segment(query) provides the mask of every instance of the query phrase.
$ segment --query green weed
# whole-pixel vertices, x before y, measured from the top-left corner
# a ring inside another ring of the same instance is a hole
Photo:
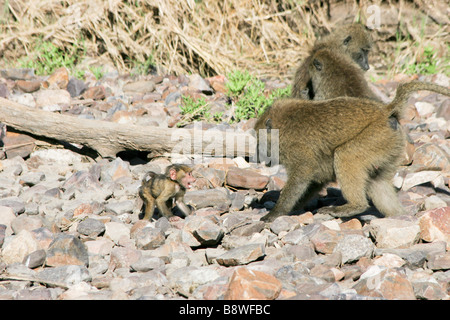
[[[178,127],[182,127],[189,123],[196,121],[208,120],[211,119],[210,108],[204,97],[202,97],[196,100],[188,96],[182,96],[182,103],[180,107],[182,118],[177,124]]]
[[[421,75],[433,74],[437,73],[437,69],[435,55],[436,51],[430,46],[426,46],[424,49],[423,60],[419,63],[412,64],[408,65],[405,71],[408,74],[423,74]]]
[[[231,73],[227,76],[228,80],[226,84],[229,96],[234,99],[234,118],[232,121],[237,122],[260,116],[265,111],[267,107],[271,105],[275,99],[288,96],[291,90],[290,86],[280,89],[275,90],[267,96],[264,94],[265,86],[264,82],[251,75],[246,71],[242,72],[237,70]]]
[[[77,43],[73,44],[66,52],[49,41],[43,41],[41,39],[32,50],[33,54],[23,58],[18,61],[19,68],[34,68],[37,75],[48,75],[53,73],[57,68],[65,67],[72,72],[75,77],[80,78],[84,75],[84,71],[80,70],[76,70],[75,66],[79,62],[79,58],[85,56],[86,50],[84,46]]]

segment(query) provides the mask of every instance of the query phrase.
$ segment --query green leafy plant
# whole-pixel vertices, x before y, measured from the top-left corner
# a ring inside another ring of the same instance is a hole
[[[434,74],[437,72],[436,63],[436,59],[434,58],[436,51],[431,46],[427,46],[424,48],[423,59],[421,62],[413,64],[408,65],[406,71],[407,74]]]
[[[228,94],[233,97],[235,97],[239,95],[244,89],[248,83],[248,82],[252,80],[254,78],[248,73],[250,72],[246,71],[242,72],[238,70],[235,70],[226,76],[228,80],[225,85],[228,90]]]
[[[18,61],[18,65],[23,68],[34,68],[37,75],[48,75],[52,73],[57,69],[61,67],[65,67],[72,72],[74,76],[81,77],[84,75],[84,71],[75,69],[76,64],[79,62],[79,57],[84,57],[86,50],[83,46],[77,43],[73,44],[71,48],[66,51],[56,46],[51,41],[42,41],[42,38],[36,45],[33,50],[33,55],[22,58]]]
[[[209,111],[210,110],[209,106],[204,97],[202,97],[196,100],[191,97],[187,96],[182,96],[182,104],[180,107],[182,118],[176,126],[181,127],[191,122],[196,121],[207,120],[211,118]]]
[[[257,117],[265,111],[267,107],[271,105],[275,99],[288,96],[291,90],[290,86],[272,91],[267,97],[265,94],[265,86],[264,82],[249,74],[248,71],[241,72],[236,70],[231,73],[227,76],[228,81],[226,84],[229,96],[235,100],[234,105],[234,119],[231,120],[237,122],[244,120],[247,120],[251,118]]]

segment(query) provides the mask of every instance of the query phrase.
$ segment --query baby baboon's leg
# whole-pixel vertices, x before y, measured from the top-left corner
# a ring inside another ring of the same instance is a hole
[[[368,187],[368,195],[371,199],[375,207],[386,217],[405,214],[405,211],[398,198],[397,194],[393,185],[392,184],[392,177],[384,174],[378,176],[369,182]]]
[[[293,175],[289,176],[287,181],[274,208],[268,214],[261,218],[261,220],[267,222],[271,222],[280,216],[285,215],[292,211],[294,207],[298,200],[302,198],[309,187],[310,181],[301,177],[297,171],[297,176]]]
[[[162,195],[160,195],[156,200],[156,205],[158,208],[161,215],[169,219],[169,218],[173,216],[173,215],[170,208],[169,210],[168,204],[171,203],[167,200],[170,200],[166,198]]]
[[[150,189],[148,185],[144,185],[139,188],[139,194],[141,198],[143,201],[145,209],[145,214],[143,219],[150,220],[151,220],[152,216],[153,216],[155,204],[155,200],[151,194]]]
[[[155,204],[155,199],[151,196],[144,198],[145,212],[145,214],[143,219],[147,220],[151,220],[154,212]]]

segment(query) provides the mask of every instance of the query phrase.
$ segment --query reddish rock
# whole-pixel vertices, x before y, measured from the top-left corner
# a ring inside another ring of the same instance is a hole
[[[237,268],[231,277],[228,288],[224,296],[225,300],[272,300],[277,298],[281,291],[282,285],[280,281],[273,276],[264,272],[254,270],[250,270],[246,268]]]
[[[81,204],[77,207],[75,208],[73,213],[73,217],[75,217],[83,215],[88,215],[93,213],[93,209],[92,205],[88,204],[84,203],[86,204]]]
[[[231,159],[227,158],[215,158],[211,160],[208,165],[209,168],[213,168],[219,170],[226,171],[231,168],[236,166],[235,162]]]
[[[394,269],[388,269],[377,266],[371,266],[365,273],[361,275],[360,280],[353,287],[359,295],[384,298],[390,300],[414,300],[416,299],[412,285],[403,273]]]
[[[7,158],[11,159],[17,156],[24,158],[30,155],[33,150],[34,150],[35,146],[35,139],[27,135],[8,131],[3,139],[3,143],[6,151]]]
[[[45,88],[60,89],[66,89],[69,81],[69,74],[68,70],[64,67],[61,67],[53,72],[53,73],[47,80],[43,82],[43,87]]]
[[[413,164],[417,164],[429,168],[436,168],[434,167],[442,168],[443,171],[450,171],[450,161],[447,153],[440,147],[432,143],[426,143],[416,149],[412,157]]]
[[[260,174],[253,171],[244,169],[236,168],[230,168],[227,173],[226,179],[226,183],[231,186],[236,187],[250,189],[260,190],[265,188],[269,181],[269,177]]]
[[[87,100],[87,99],[98,100],[102,100],[106,97],[106,93],[105,88],[101,85],[97,86],[96,86],[88,88],[82,95],[83,98]]]
[[[450,250],[450,207],[444,207],[431,210],[426,212],[421,216],[419,220],[420,232],[421,239],[428,242],[439,241],[439,240],[447,242],[447,250]]]
[[[420,229],[417,223],[403,220],[386,218],[372,220],[370,224],[370,234],[375,240],[378,248],[407,248],[418,242],[420,234]]]
[[[229,91],[228,90],[226,87],[225,82],[226,79],[224,75],[216,75],[218,76],[211,77],[206,79],[210,84],[212,88],[213,88],[215,92],[219,92],[225,94]]]
[[[36,91],[40,89],[41,83],[41,81],[35,81],[21,80],[17,80],[15,84],[16,84],[16,88],[17,88],[26,93],[31,93]]]
[[[297,216],[291,216],[293,217],[302,225],[312,224],[314,221],[314,215],[312,214],[313,213],[309,211],[305,213]]]
[[[320,253],[329,254],[333,253],[334,250],[339,241],[343,238],[343,234],[335,230],[329,229],[325,227],[323,231],[318,232],[310,239],[313,244],[316,251]]]
[[[350,221],[344,222],[339,225],[341,230],[360,230],[362,229],[362,225],[360,221],[357,219],[351,219]]]

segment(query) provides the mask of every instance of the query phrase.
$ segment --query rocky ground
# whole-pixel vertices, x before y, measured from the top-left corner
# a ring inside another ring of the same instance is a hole
[[[147,171],[163,172],[169,163],[189,160],[159,158],[148,161],[140,155],[124,155],[111,160],[96,160],[66,148],[38,140],[3,129],[0,168],[0,299],[339,299],[413,299],[448,300],[450,296],[450,179],[449,142],[450,99],[426,91],[414,95],[402,124],[410,139],[405,154],[404,166],[400,167],[394,181],[408,214],[391,219],[382,218],[374,209],[350,219],[338,219],[313,213],[321,206],[342,202],[338,186],[331,184],[301,213],[280,217],[266,227],[259,219],[273,207],[286,180],[284,169],[248,162],[240,157],[232,159],[204,159],[194,165],[195,186],[186,195],[186,200],[195,210],[191,216],[170,222],[164,218],[147,221],[140,220],[142,203],[137,194],[141,179]],[[99,81],[88,74],[85,81],[70,78],[65,70],[59,70],[49,77],[38,77],[28,70],[1,70],[0,96],[32,107],[82,118],[159,127],[172,127],[182,120],[179,106],[182,95],[202,96],[226,119],[230,117],[223,77],[204,79],[197,75],[129,77],[110,72]],[[372,87],[385,100],[392,99],[397,83],[406,79],[399,77],[392,81],[379,81]],[[419,78],[449,86],[449,79],[444,76]],[[285,86],[285,82],[266,81],[267,90]],[[250,120],[233,126],[248,129],[254,123]],[[206,124],[225,131],[229,124]]]

